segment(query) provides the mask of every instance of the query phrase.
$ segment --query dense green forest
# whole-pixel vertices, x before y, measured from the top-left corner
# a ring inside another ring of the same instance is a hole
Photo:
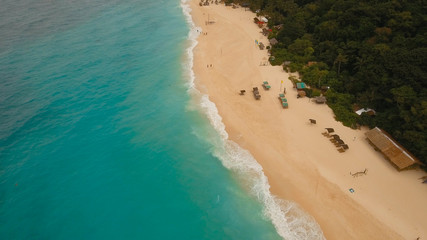
[[[228,1],[248,4],[251,10],[268,18],[269,38],[275,38],[279,41],[270,50],[271,54],[270,62],[275,65],[280,65],[286,62],[285,69],[294,72],[299,72],[303,81],[310,85],[314,94],[319,94],[321,86],[330,86],[325,95],[338,120],[351,127],[359,125],[377,126],[387,131],[401,144],[426,164],[427,156],[427,77],[425,64],[427,63],[427,32],[426,5],[424,0],[403,1],[391,0],[243,0]],[[353,112],[357,107],[370,108],[376,110],[376,115],[372,116],[366,114],[358,115]]]

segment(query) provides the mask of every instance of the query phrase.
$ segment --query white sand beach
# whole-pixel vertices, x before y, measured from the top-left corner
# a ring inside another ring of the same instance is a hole
[[[260,50],[255,43],[255,39],[268,45],[268,41],[253,22],[255,14],[242,8],[235,9],[222,5],[199,6],[199,0],[189,0],[193,22],[204,31],[197,39],[199,43],[194,50],[194,60],[195,84],[200,91],[209,95],[210,100],[216,104],[230,138],[252,154],[263,168],[271,186],[271,191],[275,196],[298,203],[302,209],[315,218],[327,239],[418,239],[427,239],[427,184],[421,184],[419,178],[427,174],[420,170],[412,170],[399,172],[378,152],[371,147],[364,134],[368,129],[354,130],[344,126],[335,120],[332,110],[325,104],[317,104],[308,98],[297,98],[297,93],[288,79],[289,75],[279,66],[265,66],[268,58],[267,50]],[[343,153],[338,152],[336,147],[322,133],[329,127],[334,129],[349,146],[349,150]],[[283,109],[277,97],[283,87],[287,88],[288,109]],[[252,93],[252,87],[259,87],[261,99],[256,101]],[[261,85],[263,81],[268,81],[272,87],[269,91],[264,90]],[[349,174],[366,170],[367,174],[354,177]],[[247,90],[245,95],[238,95],[241,89]],[[310,124],[309,119],[316,119],[317,124]],[[207,25],[208,20],[213,22]]]

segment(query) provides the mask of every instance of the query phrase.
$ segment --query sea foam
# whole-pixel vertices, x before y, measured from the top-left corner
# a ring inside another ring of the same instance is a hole
[[[195,87],[195,76],[193,70],[193,50],[198,43],[196,39],[200,35],[201,29],[195,25],[190,14],[191,9],[186,0],[181,0],[181,6],[190,29],[188,36],[189,45],[186,51],[186,60],[183,66],[185,71],[189,93],[198,103],[199,110],[207,117],[210,123],[219,135],[220,140],[212,143],[214,147],[212,151],[213,155],[217,157],[226,168],[236,173],[246,187],[248,187],[250,194],[254,195],[263,206],[264,216],[271,220],[280,236],[285,239],[290,240],[301,240],[305,239],[309,240],[324,239],[323,233],[320,227],[313,217],[304,212],[296,203],[280,199],[271,194],[270,190],[270,186],[261,166],[250,153],[250,152],[242,148],[236,143],[228,139],[228,135],[226,131],[221,117],[218,112],[216,105],[210,100],[208,95],[200,93]]]

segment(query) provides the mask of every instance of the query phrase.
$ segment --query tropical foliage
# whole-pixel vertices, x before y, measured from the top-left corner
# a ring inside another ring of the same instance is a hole
[[[242,1],[234,0],[235,3],[249,3],[251,10],[268,18],[268,28],[274,29],[268,38],[276,38],[279,43],[270,48],[272,64],[280,65],[286,61],[286,70],[299,72],[306,83],[313,87],[329,86],[330,90],[326,93],[328,98],[328,103],[334,111],[336,117],[346,125],[354,127],[358,124],[377,126],[385,130],[422,161],[427,162],[427,76],[425,64],[427,63],[427,43],[426,6],[423,0],[404,1],[392,0],[246,0]],[[359,116],[354,113],[354,106],[376,109],[375,117],[363,115]]]

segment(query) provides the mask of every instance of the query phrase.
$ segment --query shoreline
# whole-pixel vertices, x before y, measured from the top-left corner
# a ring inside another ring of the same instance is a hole
[[[277,66],[260,66],[268,57],[266,50],[259,50],[253,40],[268,43],[252,20],[255,14],[240,8],[234,9],[223,5],[199,6],[197,0],[191,0],[185,3],[191,6],[191,16],[195,25],[204,32],[197,37],[198,44],[192,49],[194,55],[193,64],[195,87],[207,96],[216,105],[229,139],[248,151],[262,167],[271,187],[270,192],[279,198],[295,202],[317,220],[326,239],[374,239],[379,236],[383,239],[406,239],[427,238],[427,224],[423,223],[423,213],[427,212],[427,207],[423,203],[427,198],[427,192],[417,179],[424,174],[419,171],[398,172],[378,153],[366,142],[364,135],[366,129],[354,130],[345,127],[334,119],[332,111],[325,105],[317,105],[306,98],[298,99],[288,78],[289,74]],[[344,153],[337,152],[333,145],[321,134],[326,127],[333,127],[349,145],[350,149]],[[282,79],[288,93],[289,109],[282,109],[277,98]],[[366,169],[370,170],[367,175],[355,178],[348,173]],[[251,91],[252,87],[258,87],[262,96],[258,102],[254,99]],[[262,81],[269,81],[272,88],[268,91],[264,91],[261,86]],[[317,125],[312,125],[307,122],[309,118],[317,119]],[[238,95],[239,89],[246,89],[246,94],[242,96]],[[206,25],[207,14],[214,23]],[[354,193],[349,192],[350,188],[355,189]]]
[[[296,203],[282,200],[271,194],[270,189],[271,188],[261,166],[248,151],[242,148],[234,141],[230,140],[224,124],[216,106],[209,98],[209,95],[198,90],[194,83],[195,77],[192,68],[188,71],[190,79],[189,86],[190,93],[203,114],[205,114],[211,125],[219,135],[221,139],[220,146],[216,146],[217,149],[213,153],[221,162],[223,166],[236,174],[238,179],[243,183],[242,187],[263,206],[263,212],[265,217],[269,219],[279,235],[287,239],[324,239],[323,234],[319,226],[312,217],[304,212]],[[197,38],[201,28],[195,26],[190,14],[191,10],[188,6],[183,4],[183,11],[190,26],[189,40],[191,41],[191,45],[187,49],[187,56],[191,66],[193,66],[193,56],[192,51],[198,43]],[[300,216],[296,221],[288,221],[284,212],[280,209],[286,209],[288,213]],[[304,232],[297,233],[289,231],[289,229],[306,228],[309,226],[311,232],[308,234]]]

